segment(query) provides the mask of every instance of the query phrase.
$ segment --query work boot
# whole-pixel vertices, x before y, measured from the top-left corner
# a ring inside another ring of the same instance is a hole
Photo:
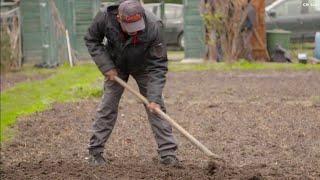
[[[88,160],[90,165],[95,166],[97,166],[106,165],[106,161],[102,154],[103,153],[97,153],[95,154],[90,154],[90,156]]]
[[[160,159],[160,163],[167,166],[181,167],[181,165],[178,159],[175,155],[169,155],[167,156],[161,157]]]

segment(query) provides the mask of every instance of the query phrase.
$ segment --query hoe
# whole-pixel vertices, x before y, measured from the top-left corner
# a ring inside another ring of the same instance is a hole
[[[210,158],[208,166],[209,170],[212,169],[212,170],[216,168],[216,162],[217,160],[221,161],[225,162],[224,161],[220,156],[215,154],[212,152],[205,146],[200,142],[193,136],[182,127],[173,119],[165,113],[159,108],[158,107],[155,111],[160,117],[166,120],[177,130],[184,136],[194,145],[203,152]],[[149,103],[149,102],[146,98],[136,91],[120,78],[116,76],[115,79],[115,81],[128,90],[139,99],[146,105],[150,104]]]

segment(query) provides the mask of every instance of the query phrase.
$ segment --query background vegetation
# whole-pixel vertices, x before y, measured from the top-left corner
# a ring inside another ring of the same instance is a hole
[[[0,64],[1,72],[5,71],[9,68],[10,64],[11,61],[12,63],[12,53],[10,45],[10,38],[8,34],[4,29],[2,25],[1,28],[0,45],[0,58],[1,66]]]

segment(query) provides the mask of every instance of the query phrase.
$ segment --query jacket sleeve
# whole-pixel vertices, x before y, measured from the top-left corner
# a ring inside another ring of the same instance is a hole
[[[88,31],[84,38],[85,42],[86,45],[90,54],[93,59],[93,60],[99,69],[103,74],[109,70],[113,68],[115,68],[115,66],[112,60],[111,59],[109,54],[106,49],[102,43],[105,36],[106,30],[106,22],[107,20],[106,16],[108,16],[103,12],[99,12],[94,19],[88,30]]]
[[[163,27],[161,22],[158,22],[155,26],[153,31],[154,35],[153,37],[154,37],[148,50],[147,63],[147,69],[149,76],[149,78],[147,88],[148,88],[147,93],[147,97],[150,102],[154,102],[160,104],[161,101],[162,91],[164,87],[166,80],[166,74],[168,70],[167,65],[168,65],[167,54],[166,44],[165,44],[163,36]]]

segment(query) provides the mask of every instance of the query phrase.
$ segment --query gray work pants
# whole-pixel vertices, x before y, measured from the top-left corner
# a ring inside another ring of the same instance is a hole
[[[118,112],[118,107],[121,96],[123,94],[124,88],[115,81],[106,81],[104,84],[104,90],[102,100],[97,110],[93,127],[93,134],[90,139],[89,148],[89,153],[91,154],[102,153],[104,149],[104,146],[110,135],[112,131],[116,121]],[[163,120],[153,113],[151,113],[145,106],[149,121],[158,146],[158,152],[161,157],[169,155],[175,155],[175,151],[177,148],[177,144],[172,132],[172,128],[167,121]],[[142,95],[146,96],[147,92],[148,73],[139,73],[137,74],[131,74],[138,84],[139,90]],[[119,73],[119,77],[125,81],[128,81],[129,75],[123,73]],[[165,108],[163,100],[161,100],[160,105],[162,110],[165,112]]]

